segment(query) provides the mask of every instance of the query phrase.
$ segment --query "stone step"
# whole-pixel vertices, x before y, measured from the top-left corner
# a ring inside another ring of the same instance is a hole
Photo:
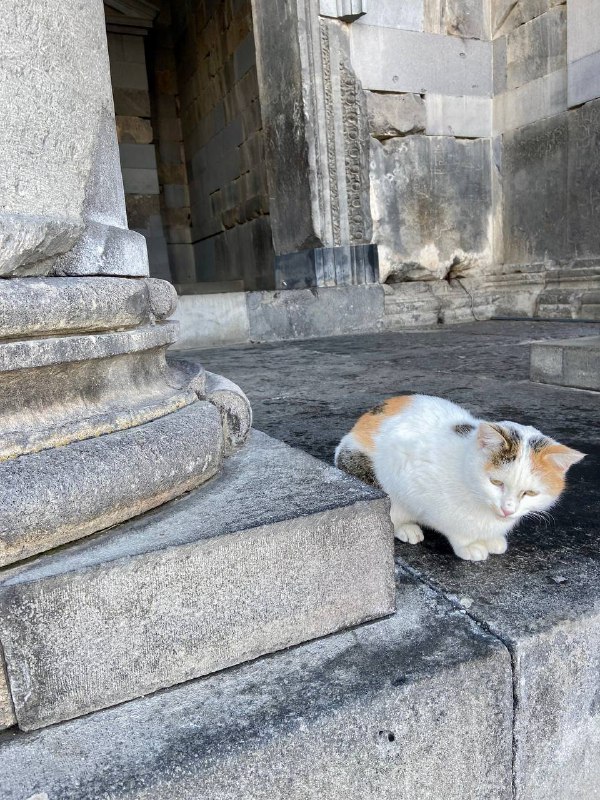
[[[387,501],[380,493],[313,458],[255,431],[249,445],[227,460],[220,475],[185,497],[143,516],[23,564],[0,570],[0,637],[15,715],[21,728],[29,730],[74,717],[189,680],[337,630],[394,612],[393,569],[393,537]]]
[[[600,391],[600,335],[570,339],[533,342],[531,346],[531,379],[538,382],[553,384],[576,388]]]
[[[511,800],[512,724],[512,686],[510,657],[505,647],[444,599],[400,569],[398,576],[396,615],[104,711],[44,729],[33,735],[17,731],[0,734],[0,770],[3,800],[161,800],[388,800],[403,798],[414,800]]]

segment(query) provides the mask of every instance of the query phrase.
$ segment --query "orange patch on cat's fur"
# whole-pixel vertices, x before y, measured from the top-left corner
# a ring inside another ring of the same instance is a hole
[[[561,493],[565,487],[565,473],[556,463],[551,457],[554,454],[566,453],[571,449],[561,444],[556,444],[552,443],[538,451],[531,453],[531,460],[534,471],[539,474],[551,493],[557,495]]]
[[[361,446],[368,450],[374,449],[375,444],[374,437],[379,430],[381,424],[384,420],[405,410],[412,400],[412,395],[407,395],[390,398],[361,416],[350,432]]]

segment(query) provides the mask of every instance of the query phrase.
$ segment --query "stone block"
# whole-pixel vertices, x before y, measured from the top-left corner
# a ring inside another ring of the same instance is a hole
[[[150,118],[151,114],[150,107],[150,98],[147,90],[132,89],[115,87],[113,90],[115,113],[120,116],[132,116],[137,117]],[[159,127],[164,123],[161,120]]]
[[[233,54],[234,73],[236,82],[241,80],[246,73],[256,64],[256,56],[253,33],[249,32]]]
[[[503,171],[504,203],[503,216],[504,254],[505,262],[514,264],[556,260],[567,257],[569,250],[567,239],[567,193],[568,125],[567,112],[551,118],[540,120],[518,130],[505,132],[503,147]]]
[[[21,729],[32,729],[96,710],[394,612],[395,604],[393,574],[393,536],[387,500],[376,491],[313,458],[256,432],[249,445],[226,461],[222,473],[205,488],[151,514],[15,570],[3,572],[0,582],[0,633],[16,715]]]
[[[551,9],[542,15],[521,26],[507,36],[507,90],[514,89],[538,78],[566,67],[567,30],[566,25],[566,6],[562,5]]]
[[[464,96],[458,97],[428,93],[425,99],[425,104],[427,117],[426,134],[435,136],[439,135],[471,138],[490,137],[492,129],[492,99],[485,97]]]
[[[129,194],[137,194],[144,195],[153,194],[158,195],[160,190],[156,168],[150,169],[140,169],[127,167],[122,169],[122,174],[124,191]]]
[[[502,645],[449,603],[401,571],[398,575],[397,605],[400,610],[395,616],[114,708],[40,731],[34,736],[18,733],[0,744],[0,770],[3,776],[3,800],[21,800],[40,790],[63,800],[92,800],[96,797],[185,800],[233,800],[239,798],[262,800],[380,800],[402,796],[416,800],[427,797],[451,800],[510,800],[512,692],[510,661]]]
[[[579,257],[598,257],[600,253],[600,160],[598,156],[600,145],[600,100],[596,100],[568,112],[568,237],[570,250]]]
[[[425,0],[425,13],[424,30],[431,33],[484,40],[491,39],[490,24],[489,3],[481,0]]]
[[[150,144],[126,143],[121,143],[119,146],[121,168],[156,170],[156,157],[154,145]]]
[[[171,270],[175,283],[186,283],[195,281],[196,269],[193,246],[190,243],[176,244],[169,243],[167,246]]]
[[[413,133],[424,132],[426,123],[425,104],[420,95],[409,93],[403,94],[377,93],[366,91],[366,97],[370,134],[379,139],[383,139]]]
[[[490,96],[493,88],[492,71],[492,43],[447,36],[366,25],[353,25],[351,32],[352,63],[363,88],[375,91],[449,94],[456,96],[467,95]]]
[[[174,317],[180,324],[180,332],[177,344],[178,349],[184,350],[235,343],[247,343],[249,339],[249,327],[245,293],[241,292],[198,295],[187,295],[180,297]]]
[[[569,107],[577,106],[587,101],[600,97],[600,51],[584,57],[575,62],[569,63],[568,72],[568,93]]]
[[[468,140],[445,137],[410,136],[381,143],[371,140],[371,195],[374,233],[373,237],[378,243],[380,279],[385,280],[392,274],[398,279],[439,279],[451,274],[464,274],[491,262],[490,220],[491,212],[491,159],[490,142],[482,139]]]
[[[247,300],[250,340],[260,342],[342,335],[352,332],[375,332],[382,329],[384,312],[383,288],[379,285],[288,290],[279,292],[248,292]]]
[[[373,245],[355,245],[327,248],[314,248],[296,253],[275,256],[275,280],[277,289],[302,289],[310,287],[319,287],[370,284],[378,283],[378,270],[377,247]]]
[[[189,190],[187,184],[163,184],[163,196],[166,207],[171,208],[175,208],[186,207],[190,205]]]
[[[496,37],[505,35],[518,28],[522,25],[542,15],[552,8],[563,4],[565,0],[515,0],[492,0],[492,35]],[[571,6],[568,14],[571,15]],[[573,0],[568,0],[572,4]]]
[[[567,69],[562,69],[532,81],[520,87],[495,96],[493,100],[494,134],[498,134],[528,125],[541,119],[559,114],[567,109]]]
[[[354,24],[361,24],[415,31],[422,31],[424,22],[424,12],[425,0],[406,0],[401,3],[377,2],[367,4],[366,14],[355,20]]]
[[[530,347],[531,353],[531,379],[540,382],[596,391],[600,391],[600,336],[592,336],[565,340],[532,343]]]
[[[133,116],[118,116],[116,119],[117,132],[119,143],[150,144],[153,140],[153,132],[150,120],[140,118]]]
[[[506,37],[502,36],[493,40],[493,98],[506,91],[507,85],[507,42]]]
[[[113,88],[148,91],[148,84],[147,69],[145,63],[137,63],[118,61],[112,58],[110,64],[111,80]]]
[[[567,44],[569,65],[586,57],[600,52],[600,7],[595,0],[569,0],[567,22],[568,29]]]

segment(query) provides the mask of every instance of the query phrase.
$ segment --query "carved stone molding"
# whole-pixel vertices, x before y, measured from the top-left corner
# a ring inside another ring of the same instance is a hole
[[[367,13],[367,0],[320,0],[320,4],[319,11],[321,16],[337,18],[347,22],[352,22]]]

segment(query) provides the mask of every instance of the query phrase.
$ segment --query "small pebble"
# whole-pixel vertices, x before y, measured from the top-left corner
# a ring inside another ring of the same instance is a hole
[[[557,584],[562,584],[567,582],[567,578],[561,575],[556,575],[558,576],[551,576],[551,580]]]
[[[473,599],[467,596],[459,598],[460,605],[461,604],[465,609],[469,609],[473,604]]]

